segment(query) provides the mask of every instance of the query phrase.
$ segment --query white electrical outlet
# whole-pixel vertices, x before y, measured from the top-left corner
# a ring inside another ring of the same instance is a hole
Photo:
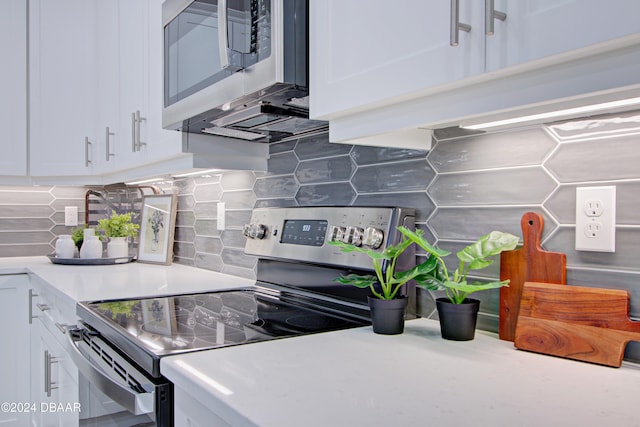
[[[225,230],[226,206],[225,202],[218,202],[217,205],[217,230]]]
[[[616,186],[604,186],[602,187],[580,187],[576,189],[576,218],[575,249],[583,251],[610,252],[615,252],[616,204]]]
[[[77,226],[78,224],[78,207],[76,206],[66,206],[65,209],[65,226]]]

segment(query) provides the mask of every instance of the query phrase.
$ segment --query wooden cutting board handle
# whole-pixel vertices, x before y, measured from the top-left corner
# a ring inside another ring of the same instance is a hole
[[[501,253],[500,262],[500,280],[510,280],[509,287],[500,287],[499,322],[499,338],[505,340],[514,341],[516,324],[523,286],[525,281],[530,281],[562,284],[566,284],[566,255],[562,253],[544,251],[541,246],[541,241],[544,225],[544,218],[537,212],[526,212],[521,219],[521,227],[523,235],[523,246],[515,250]]]

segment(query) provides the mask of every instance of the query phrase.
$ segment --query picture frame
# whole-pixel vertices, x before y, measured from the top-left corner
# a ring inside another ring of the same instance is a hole
[[[172,263],[177,203],[177,196],[174,194],[163,194],[161,195],[146,195],[143,199],[138,247],[137,261],[142,262],[168,265]]]
[[[142,312],[143,324],[142,328],[147,332],[164,336],[172,336],[177,327],[175,318],[172,314],[174,310],[173,298],[154,298],[152,299],[146,299],[141,301],[142,305]]]

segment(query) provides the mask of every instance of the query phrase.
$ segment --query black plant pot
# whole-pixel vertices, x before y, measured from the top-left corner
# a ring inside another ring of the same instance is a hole
[[[436,298],[436,305],[440,322],[442,338],[450,340],[461,341],[473,340],[474,338],[478,312],[480,301],[467,298],[460,304],[453,304],[446,298]]]
[[[403,333],[404,327],[404,318],[407,301],[407,297],[401,297],[390,300],[383,300],[373,297],[368,297],[368,301],[371,312],[373,331],[378,334],[393,335]]]

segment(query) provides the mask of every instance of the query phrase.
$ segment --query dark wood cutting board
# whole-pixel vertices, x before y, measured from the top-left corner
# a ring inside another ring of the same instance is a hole
[[[541,241],[544,225],[544,218],[540,214],[533,212],[527,212],[520,218],[524,244],[521,248],[511,251],[502,252],[500,258],[500,280],[510,279],[509,287],[500,287],[499,320],[499,338],[505,340],[514,341],[516,324],[523,284],[527,281],[566,284],[566,255],[563,253],[544,251],[541,246]]]
[[[615,367],[621,366],[626,344],[630,341],[640,341],[640,322],[634,322],[629,319],[629,293],[623,290],[571,286],[543,283],[525,282],[523,289],[514,342],[515,348]]]

